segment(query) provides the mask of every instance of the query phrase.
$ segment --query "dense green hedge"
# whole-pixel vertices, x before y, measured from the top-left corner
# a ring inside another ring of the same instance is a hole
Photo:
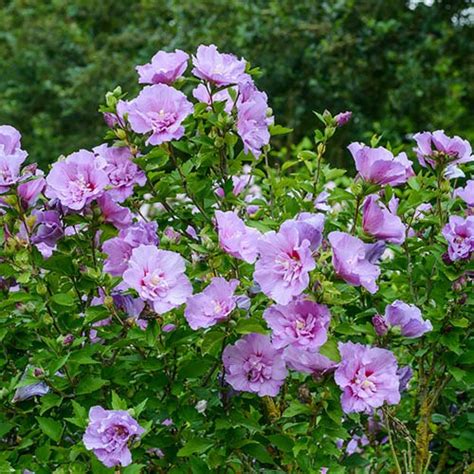
[[[474,128],[468,119],[473,107],[473,25],[465,13],[470,0],[437,1],[430,7],[420,4],[410,8],[404,0],[343,0],[327,2],[316,0],[281,1],[205,0],[198,1],[146,0],[131,2],[120,0],[58,0],[47,2],[32,0],[5,0],[0,19],[0,123],[9,123],[20,129],[31,158],[43,163],[54,161],[58,155],[96,144],[94,138],[104,133],[102,119],[96,111],[104,93],[119,83],[133,94],[137,91],[134,65],[146,62],[157,49],[192,49],[195,44],[213,42],[222,49],[237,52],[262,68],[259,86],[267,91],[280,122],[296,129],[288,140],[294,142],[311,130],[315,122],[310,110],[327,108],[334,112],[351,108],[356,118],[339,138],[341,144],[365,133],[385,131],[386,139],[401,139],[407,130],[444,128],[451,134],[460,133],[468,139],[474,138]],[[334,148],[333,157],[339,165],[347,154],[341,146]]]

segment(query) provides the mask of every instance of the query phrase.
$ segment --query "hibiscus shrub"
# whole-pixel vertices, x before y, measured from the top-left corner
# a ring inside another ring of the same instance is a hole
[[[325,152],[338,128],[350,121],[351,113],[316,114],[323,126],[294,150],[271,150],[270,136],[292,132],[274,122],[266,97],[252,82],[259,70],[211,45],[198,47],[190,75],[184,76],[191,58],[185,52],[159,53],[148,64],[137,67],[140,83],[146,84],[136,98],[128,100],[119,87],[108,94],[101,110],[109,127],[105,144],[60,158],[45,175],[25,158],[18,131],[6,125],[0,127],[0,177],[3,242],[0,259],[2,302],[0,312],[1,361],[0,472],[72,473],[345,472],[467,472],[474,435],[470,410],[470,366],[474,353],[470,342],[474,240],[474,181],[464,179],[473,170],[470,144],[439,131],[415,134],[413,151],[373,137],[370,144],[353,143],[348,146],[358,172],[355,178],[325,162]]]

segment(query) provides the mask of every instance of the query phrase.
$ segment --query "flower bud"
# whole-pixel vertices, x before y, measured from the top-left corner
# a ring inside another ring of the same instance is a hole
[[[123,129],[119,129],[115,131],[116,136],[121,140],[122,140],[126,138],[126,133]]]
[[[43,376],[44,374],[44,373],[43,369],[39,368],[35,368],[33,371],[33,375],[38,378]]]
[[[63,341],[63,345],[66,346],[67,346],[73,343],[74,339],[74,336],[72,334],[68,334],[64,337]]]
[[[113,308],[114,304],[113,299],[111,296],[107,296],[105,297],[104,298],[104,306],[105,306],[109,309]]]
[[[379,314],[376,314],[372,319],[372,323],[374,327],[375,331],[378,336],[384,336],[388,331],[388,326],[383,316]]]

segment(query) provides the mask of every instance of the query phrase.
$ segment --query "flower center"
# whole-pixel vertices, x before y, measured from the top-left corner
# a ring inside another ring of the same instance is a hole
[[[176,121],[176,114],[172,112],[168,112],[163,109],[160,109],[159,112],[149,112],[148,116],[150,121],[151,126],[154,131],[159,133],[164,131],[171,125]]]

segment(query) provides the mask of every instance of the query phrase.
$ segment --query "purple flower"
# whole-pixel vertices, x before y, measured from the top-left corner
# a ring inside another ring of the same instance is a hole
[[[352,112],[350,111],[346,111],[344,112],[338,113],[334,118],[338,127],[340,127],[348,123],[350,120],[352,116]]]
[[[171,323],[170,323],[163,325],[162,330],[163,331],[167,333],[170,332],[174,331],[176,329],[176,325]]]
[[[107,255],[103,269],[111,275],[114,276],[122,276],[124,271],[128,268],[128,261],[131,256],[134,247],[121,238],[119,237],[115,237],[104,242],[102,248],[103,252]]]
[[[185,230],[186,234],[195,240],[199,240],[199,238],[195,228],[192,226],[190,225],[189,224]]]
[[[21,136],[20,132],[13,127],[8,125],[0,125],[0,155],[9,156],[18,155],[18,157],[23,157],[23,161],[27,158],[27,153],[21,149]]]
[[[166,227],[163,233],[166,237],[169,240],[174,243],[179,243],[181,239],[181,234],[172,228],[173,227],[167,226],[169,227]]]
[[[308,239],[302,239],[296,227],[283,225],[278,233],[271,231],[263,235],[258,242],[259,258],[255,266],[254,279],[260,286],[263,293],[278,303],[284,305],[289,303],[293,297],[301,294],[309,284],[309,272],[316,267],[310,247],[311,243]]]
[[[462,260],[469,259],[474,251],[474,216],[469,216],[464,219],[459,216],[450,216],[448,223],[443,229],[442,233],[448,243],[448,254],[451,261]]]
[[[330,320],[330,313],[328,307],[303,298],[292,300],[286,305],[272,305],[264,312],[263,316],[272,331],[272,344],[277,348],[283,348],[289,345],[293,345],[301,350],[317,351],[327,340],[327,331]]]
[[[12,403],[20,402],[36,396],[40,397],[45,395],[45,394],[49,393],[50,389],[48,385],[42,381],[40,382],[22,386],[17,388],[12,399]],[[31,371],[31,366],[28,366],[23,373],[19,382],[23,382],[28,376]],[[32,374],[36,377],[43,376],[45,372],[37,373],[36,372],[42,369],[35,369]],[[1,126],[0,131],[1,133]]]
[[[46,179],[47,183],[46,195],[50,198],[58,198],[62,205],[74,210],[81,210],[83,207],[99,197],[104,193],[105,187],[110,183],[106,173],[99,168],[99,164],[93,153],[85,150],[81,150],[70,155],[63,161],[56,162],[52,168]]]
[[[26,158],[26,155],[23,155],[20,151],[12,155],[7,155],[2,152],[2,147],[0,143],[0,194],[8,191],[10,187],[20,181],[20,170],[21,166]]]
[[[114,276],[122,276],[123,272],[127,269],[128,261],[132,254],[133,249],[142,244],[158,245],[157,226],[156,222],[140,222],[120,231],[118,237],[113,238],[105,241],[102,248],[103,252],[107,254],[107,258],[104,265],[104,270]]]
[[[116,293],[112,295],[114,305],[117,309],[126,313],[129,317],[133,319],[138,320],[141,314],[145,307],[145,303],[139,298],[135,298],[130,295],[126,295],[121,293]]]
[[[372,319],[372,323],[374,327],[375,331],[378,336],[383,336],[387,333],[389,328],[383,316],[379,314],[376,314]]]
[[[254,263],[257,257],[257,242],[261,235],[257,230],[246,226],[234,211],[230,211],[224,212],[220,211],[216,211],[215,216],[217,227],[220,247],[226,252],[234,257],[245,261],[249,263]]]
[[[385,308],[385,319],[389,326],[399,326],[401,329],[401,334],[408,338],[415,338],[419,337],[433,329],[431,322],[428,320],[423,320],[420,309],[414,305],[411,305],[397,299],[395,302]]]
[[[156,84],[160,83],[167,84],[171,84],[183,75],[187,67],[187,62],[190,56],[182,50],[177,49],[173,52],[158,51],[153,57],[150,63],[143,65],[136,66],[136,69],[139,75],[139,83],[144,84]]]
[[[208,88],[203,84],[199,84],[192,92],[193,97],[199,101],[199,102],[204,103],[211,107],[213,103],[220,102],[225,102],[224,110],[230,114],[234,105],[234,101],[230,95],[228,89],[225,89],[218,91],[211,95]]]
[[[405,240],[406,227],[405,226],[395,212],[389,210],[384,204],[379,201],[379,196],[372,194],[365,199],[363,206],[363,220],[362,225],[365,232],[375,238],[397,244],[402,244]]]
[[[106,172],[112,187],[108,192],[113,199],[118,202],[122,202],[133,194],[133,190],[135,185],[143,186],[146,182],[146,176],[132,160],[132,156],[128,148],[124,147],[108,147],[105,143],[93,149],[94,153],[102,160],[102,169]]]
[[[179,140],[184,134],[183,120],[193,111],[193,106],[182,92],[164,84],[156,84],[144,88],[137,97],[128,103],[128,119],[133,130],[140,134],[146,134],[151,133],[146,142],[148,144],[157,145],[174,140]]]
[[[360,453],[364,452],[363,447],[369,444],[369,440],[365,434],[361,436],[357,435],[353,435],[346,448],[346,453],[349,457],[350,456],[355,453]]]
[[[184,314],[188,323],[193,330],[210,327],[217,323],[226,319],[236,306],[236,299],[234,292],[240,281],[234,279],[228,282],[223,278],[217,278],[213,278],[211,282],[203,291],[188,298]]]
[[[280,351],[273,347],[268,336],[253,333],[245,336],[239,340],[233,345],[228,345],[223,352],[223,361],[225,369],[225,380],[236,390],[256,393],[260,396],[276,396],[278,393],[287,375],[285,364]]]
[[[454,196],[460,197],[464,202],[468,204],[469,207],[474,207],[474,180],[468,180],[465,187],[463,188],[457,188],[454,193]]]
[[[283,351],[283,357],[288,367],[299,372],[311,374],[314,378],[319,378],[329,372],[334,371],[337,366],[336,363],[325,356],[317,352],[301,349],[303,348],[291,345]]]
[[[196,55],[192,58],[194,67],[192,73],[199,78],[213,83],[218,86],[224,86],[233,84],[237,84],[250,77],[245,73],[246,63],[243,59],[239,60],[236,56],[229,54],[219,53],[217,47],[212,44],[208,46],[204,45],[200,45],[197,50]]]
[[[330,197],[330,193],[326,191],[322,191],[316,198],[314,201],[314,205],[315,209],[325,212],[330,211],[331,207],[328,203],[328,198]]]
[[[129,288],[135,289],[141,298],[151,303],[156,313],[163,314],[183,304],[192,293],[192,286],[185,274],[185,261],[178,253],[158,249],[152,245],[141,245],[133,250],[128,264],[128,268],[123,275],[123,279]]]
[[[50,247],[54,247],[56,243],[64,234],[63,228],[59,213],[53,210],[46,211],[36,211],[32,213],[36,218],[31,237],[31,242],[36,245],[42,243],[43,243]]]
[[[28,154],[21,149],[21,135],[16,129],[8,125],[2,125],[0,128],[0,194],[8,191],[11,185],[16,184],[20,179],[20,169]]]
[[[297,229],[301,241],[305,239],[309,241],[311,250],[314,251],[321,245],[325,219],[324,214],[318,213],[301,212],[295,219],[287,220],[282,224],[282,228],[293,227]]]
[[[19,184],[17,189],[23,209],[27,209],[35,205],[39,197],[43,191],[46,185],[46,181],[43,177],[39,177],[23,183]]]
[[[399,368],[397,372],[397,376],[399,377],[399,387],[400,393],[404,392],[408,387],[410,381],[413,375],[413,372],[410,366],[405,366],[400,368]]]
[[[110,194],[110,191],[105,192],[97,201],[101,210],[104,221],[110,223],[119,229],[127,228],[132,222],[133,217],[131,211],[127,207],[123,207],[118,204],[117,203]]]
[[[87,450],[92,450],[96,456],[106,467],[123,466],[128,466],[132,461],[131,453],[129,449],[129,443],[135,439],[141,437],[145,430],[129,415],[127,411],[117,410],[106,410],[99,406],[93,406],[89,412],[89,423],[82,439]]]
[[[158,245],[159,241],[157,234],[158,224],[155,222],[150,222],[140,221],[119,232],[119,237],[129,244],[134,248],[142,244],[149,244]]]
[[[109,128],[114,128],[116,124],[117,125],[120,124],[119,118],[116,114],[109,112],[105,112],[104,111],[103,116],[104,121]]]
[[[355,286],[363,286],[371,293],[375,293],[378,289],[376,281],[380,274],[380,268],[372,262],[381,256],[379,246],[372,246],[363,242],[357,238],[346,233],[336,231],[330,233],[328,238],[333,251],[333,256],[332,261],[336,274],[343,279],[349,284]]]
[[[168,427],[173,425],[174,423],[173,419],[169,418],[165,418],[167,419],[163,420],[161,424],[164,426]]]
[[[244,145],[245,154],[250,152],[256,157],[260,157],[262,147],[269,143],[270,137],[270,133],[268,127],[271,122],[267,116],[268,107],[266,95],[259,91],[254,91],[246,101],[238,100],[237,107],[238,111],[237,116],[237,131]]]
[[[249,171],[248,173],[245,173],[241,175],[236,176],[232,176],[233,189],[232,190],[233,195],[236,196],[240,195],[248,186],[253,184],[253,178]]]
[[[404,152],[395,157],[389,150],[382,147],[371,148],[361,143],[353,142],[348,148],[354,159],[356,168],[361,177],[365,180],[372,183],[380,185],[384,185],[388,184],[394,186],[405,183],[410,177],[414,176],[414,172],[412,168],[412,163]]]
[[[413,138],[416,142],[417,146],[414,150],[416,153],[421,166],[425,167],[429,165],[434,169],[440,161],[443,166],[447,164],[451,165],[469,162],[474,160],[474,156],[472,156],[472,148],[468,141],[464,140],[457,136],[452,138],[447,136],[442,129],[434,132],[423,132],[415,134]]]
[[[339,349],[342,359],[335,373],[335,382],[343,391],[341,402],[343,411],[347,413],[356,412],[370,412],[374,409],[380,407],[386,402],[390,404],[398,404],[400,400],[399,381],[397,374],[397,362],[393,354],[387,350],[349,342],[338,344]]]

